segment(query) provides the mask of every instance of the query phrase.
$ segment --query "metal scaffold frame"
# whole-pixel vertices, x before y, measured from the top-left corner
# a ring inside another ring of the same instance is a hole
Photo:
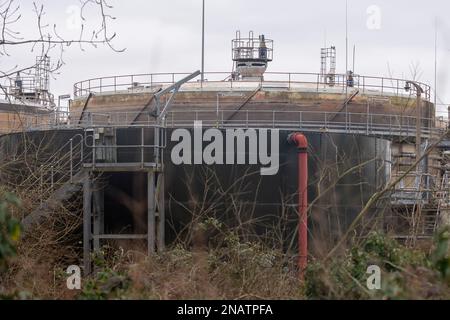
[[[336,49],[334,46],[327,48],[322,48],[321,51],[321,80],[322,82],[331,85],[329,86],[334,86],[335,82],[336,66]]]
[[[167,113],[170,109],[174,97],[184,83],[200,75],[199,70],[168,87],[154,94],[155,104],[154,109],[149,114],[155,118],[156,124],[149,126],[140,126],[140,133],[141,141],[140,145],[132,146],[117,145],[114,138],[117,127],[102,128],[100,133],[98,128],[88,129],[92,134],[92,146],[87,144],[88,135],[85,134],[85,144],[92,149],[92,161],[82,165],[89,173],[89,178],[84,180],[83,189],[83,220],[84,266],[86,274],[91,272],[92,262],[91,253],[100,250],[100,240],[109,239],[119,240],[124,239],[147,239],[148,255],[165,250],[165,203],[164,164],[163,151],[166,146],[166,135],[165,120]],[[104,235],[104,213],[103,195],[98,180],[93,179],[98,172],[127,172],[136,171],[146,172],[147,178],[147,234],[128,234]],[[140,152],[140,162],[122,163],[117,161],[116,153],[119,148],[137,148]],[[154,145],[145,145],[145,134],[144,130],[153,129]],[[160,102],[162,95],[171,94],[163,107]],[[154,159],[150,162],[146,161],[147,149]],[[103,162],[98,164],[97,159],[100,154]]]
[[[55,108],[54,97],[50,92],[50,80],[51,64],[49,55],[35,57],[36,61],[34,67],[30,70],[22,72],[17,72],[14,78],[9,79],[9,85],[5,85],[5,90],[0,93],[0,99],[3,95],[5,99],[19,101],[22,103],[29,103],[45,107]]]
[[[91,272],[91,254],[101,249],[101,240],[130,240],[147,239],[148,252],[149,256],[157,251],[162,252],[165,248],[165,212],[163,152],[166,138],[164,127],[155,126],[153,127],[139,127],[141,142],[136,145],[118,145],[112,138],[109,143],[105,143],[106,139],[101,139],[104,134],[99,134],[97,130],[86,130],[84,137],[84,147],[89,150],[87,159],[83,162],[83,170],[88,171],[88,176],[83,183],[83,219],[84,267],[87,273]],[[101,181],[97,176],[103,173],[112,173],[115,172],[142,172],[146,174],[147,186],[147,234],[104,234],[104,196]],[[117,160],[116,154],[120,148],[133,149],[139,154],[139,161],[133,162],[121,162]],[[144,139],[145,135],[144,131],[153,129],[159,133],[153,137],[155,142],[151,145],[146,145]],[[102,128],[103,133],[109,131],[111,136],[115,136],[114,132],[120,128]],[[152,159],[147,161],[148,155],[152,155]]]

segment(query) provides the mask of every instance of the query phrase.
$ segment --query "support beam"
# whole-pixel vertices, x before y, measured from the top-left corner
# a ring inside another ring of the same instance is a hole
[[[165,213],[164,180],[164,174],[161,172],[159,172],[158,175],[157,191],[158,203],[158,211],[157,220],[158,224],[157,228],[158,228],[157,232],[158,238],[158,251],[162,253],[165,249]]]
[[[155,252],[155,218],[156,220],[155,213],[156,215],[155,208],[156,210],[155,201],[155,171],[153,170],[147,173],[147,179],[147,227],[148,231],[147,232],[148,252],[149,256]]]
[[[410,90],[410,86],[414,87],[416,91],[416,159],[418,162],[421,158],[421,152],[422,120],[422,111],[421,113],[422,105],[422,96],[424,93],[424,91],[421,86],[417,83],[413,81],[407,81],[406,84],[405,90],[408,91]]]
[[[94,95],[92,92],[90,92],[84,104],[78,120],[78,125],[80,125],[82,123],[84,114],[86,109]]]
[[[261,91],[262,87],[262,84],[260,84],[245,100],[244,102],[235,109],[232,115],[228,117],[225,121],[222,122],[226,123],[232,120],[245,106],[250,102],[257,93]]]
[[[100,249],[100,240],[99,236],[104,234],[104,191],[98,179],[93,182],[93,206],[94,210],[93,223],[93,248],[94,252],[99,251]]]
[[[92,184],[90,175],[84,180],[83,191],[83,256],[84,270],[84,274],[87,275],[91,273],[91,244],[92,232],[91,228],[92,208]]]
[[[340,115],[348,106],[359,93],[361,91],[357,90],[355,92],[354,91],[350,97],[346,96],[346,99],[339,110],[332,116],[328,119],[326,120],[329,122],[334,121],[338,115]],[[347,115],[348,113],[346,110],[346,119],[347,119]],[[347,125],[347,120],[346,122]],[[346,127],[347,129],[347,126]]]
[[[163,123],[166,115],[169,111],[174,97],[182,85],[200,75],[202,73],[199,71],[197,71],[176,82],[170,86],[158,92],[154,95],[156,102],[155,108],[153,114],[157,119],[158,124]],[[172,95],[161,110],[160,102],[160,98],[164,95],[172,91]]]

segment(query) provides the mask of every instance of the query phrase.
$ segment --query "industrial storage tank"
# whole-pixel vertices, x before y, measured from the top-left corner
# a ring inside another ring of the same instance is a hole
[[[256,37],[251,33],[247,39],[237,35],[233,42],[232,53],[234,68],[232,73],[203,73],[204,81],[195,80],[198,73],[186,74],[181,73],[115,76],[85,80],[74,85],[74,95],[69,114],[55,117],[66,121],[25,127],[24,132],[0,136],[1,162],[25,153],[24,139],[33,141],[32,146],[46,147],[34,164],[36,169],[35,179],[26,178],[24,185],[39,181],[48,194],[55,193],[66,199],[60,189],[81,192],[81,188],[67,188],[67,183],[82,186],[84,202],[84,260],[88,269],[90,252],[98,249],[105,240],[146,242],[149,252],[164,249],[165,244],[181,236],[193,240],[188,227],[209,218],[216,218],[251,235],[279,241],[286,247],[291,247],[298,222],[298,182],[297,149],[287,141],[290,134],[301,131],[308,139],[309,207],[309,236],[315,250],[328,249],[349,226],[372,196],[403,172],[396,158],[419,156],[413,152],[435,139],[443,130],[436,125],[435,108],[430,101],[430,86],[405,80],[335,73],[334,50],[323,50],[321,73],[287,73],[265,72],[273,56],[273,43],[263,35]],[[397,202],[419,193],[410,187],[411,179],[406,174],[395,201],[387,195],[376,203],[365,218],[362,234],[373,228],[384,228],[385,214]],[[223,161],[206,161],[204,153],[213,141],[212,136],[223,138],[220,151]],[[44,202],[24,220],[32,223],[52,208]],[[426,174],[440,177],[440,166],[426,165]],[[180,144],[183,135],[191,140],[180,153]],[[277,161],[271,172],[263,171],[271,164],[261,158]],[[7,182],[15,174],[9,172],[0,177]],[[421,89],[419,98],[410,83]],[[227,135],[234,135],[232,143],[228,144]],[[429,165],[440,161],[429,158]],[[174,150],[178,150],[178,158],[174,159]],[[327,59],[332,59],[329,71]]]
[[[168,143],[164,151],[164,184],[166,225],[166,242],[171,243],[187,225],[213,217],[232,226],[245,228],[249,235],[274,239],[274,232],[281,232],[276,237],[287,245],[296,230],[298,182],[297,177],[297,148],[288,142],[289,130],[280,130],[278,137],[279,150],[273,156],[279,163],[274,174],[261,175],[262,164],[232,164],[174,164],[170,156],[177,143],[169,140],[175,129],[167,129]],[[391,141],[374,137],[333,133],[307,133],[309,159],[309,183],[308,196],[311,200],[310,217],[311,235],[320,235],[320,244],[324,250],[325,244],[331,245],[343,233],[373,194],[389,181]],[[145,166],[154,162],[152,151],[153,128],[116,128],[114,133],[116,154],[109,148],[103,149],[101,157],[89,147],[84,147],[85,163],[92,163],[95,157],[95,167],[91,166],[93,172],[99,173],[96,183],[103,185],[105,221],[104,234],[145,234],[147,214],[148,188],[147,174],[151,168]],[[83,130],[50,130],[29,133],[25,136],[21,133],[0,136],[0,147],[3,163],[15,156],[23,154],[26,147],[31,154],[33,145],[40,149],[36,152],[40,158],[36,163],[36,170],[54,154],[61,155],[65,168],[58,168],[58,159],[52,169],[57,172],[71,169],[66,154],[71,154],[69,140],[74,139],[73,149],[77,149],[80,135],[90,135]],[[20,183],[12,178],[21,166],[15,160],[14,171],[4,170],[0,178],[9,183]],[[104,155],[114,155],[115,168],[110,167]],[[81,160],[79,150],[75,150],[72,163],[79,164]],[[250,145],[247,141],[245,157],[250,158]],[[125,198],[132,198],[136,206],[129,205]],[[194,136],[193,127],[186,129]],[[260,136],[260,129],[255,129],[256,136]],[[50,182],[49,171],[44,179]],[[134,162],[135,168],[127,167]],[[143,136],[145,147],[141,148]],[[207,143],[203,142],[201,147],[206,147]],[[235,148],[236,157],[238,152],[236,143]],[[38,174],[36,181],[42,179]],[[202,132],[209,131],[205,127]],[[54,180],[58,180],[56,173]]]

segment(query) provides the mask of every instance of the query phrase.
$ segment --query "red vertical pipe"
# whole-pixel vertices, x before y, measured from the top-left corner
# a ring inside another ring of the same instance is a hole
[[[302,279],[305,270],[307,266],[308,246],[307,240],[308,238],[307,211],[308,207],[308,199],[307,195],[308,187],[308,156],[307,152],[308,144],[307,138],[301,133],[293,133],[288,138],[291,143],[295,144],[298,149],[298,191],[299,189],[298,202],[299,219],[298,230],[298,238],[299,256],[298,265]]]

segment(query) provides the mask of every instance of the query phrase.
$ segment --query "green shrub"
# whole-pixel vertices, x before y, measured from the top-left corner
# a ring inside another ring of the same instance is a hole
[[[435,249],[432,255],[432,261],[434,266],[440,273],[443,279],[450,285],[450,252],[449,254],[450,246],[450,227],[447,227],[442,230],[436,235],[435,244]]]
[[[11,211],[12,207],[20,207],[20,200],[11,194],[7,193],[5,195],[1,196],[0,201],[0,271],[5,270],[7,266],[8,260],[12,257],[16,255],[16,246],[21,234],[21,225],[19,221],[12,216]]]
[[[306,271],[305,282],[305,290],[308,298],[317,299],[410,299],[420,298],[442,297],[448,288],[442,286],[442,282],[435,278],[436,270],[440,271],[443,277],[447,277],[449,273],[448,240],[449,233],[441,233],[432,260],[424,251],[407,248],[396,241],[380,233],[371,233],[362,245],[350,247],[342,256],[333,257],[328,262],[318,261],[310,263]],[[368,277],[367,268],[371,265],[378,265],[382,271],[382,289],[371,291],[367,289],[366,282]]]
[[[112,248],[105,246],[102,250],[93,256],[93,261],[96,271],[93,276],[94,277],[89,278],[83,286],[79,299],[93,300],[120,299],[124,297],[131,284],[131,281],[126,271],[127,270],[117,270],[124,261],[125,259],[123,250],[113,250]]]

